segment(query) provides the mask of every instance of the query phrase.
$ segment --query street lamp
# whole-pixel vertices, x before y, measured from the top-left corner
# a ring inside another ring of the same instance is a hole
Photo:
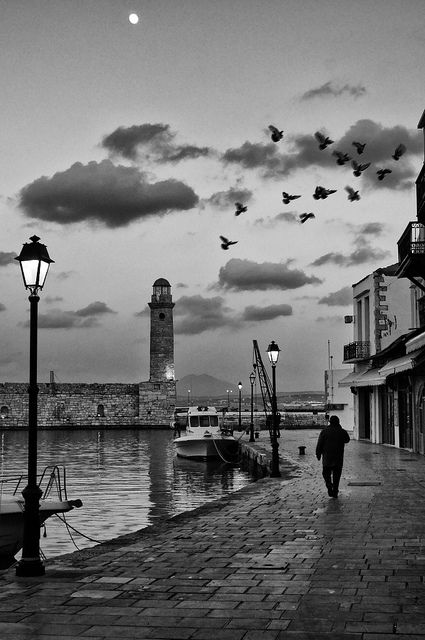
[[[240,382],[238,383],[239,395],[239,404],[238,402],[239,407],[239,411],[238,428],[240,430],[242,429],[241,416],[241,398],[242,382]]]
[[[24,522],[22,556],[16,568],[16,576],[40,576],[45,574],[45,568],[40,558],[40,550],[39,546],[40,536],[39,502],[42,492],[37,482],[37,398],[38,394],[37,377],[37,335],[39,291],[43,288],[50,264],[55,261],[50,259],[46,246],[38,242],[40,238],[35,235],[30,238],[31,243],[24,243],[20,255],[14,259],[19,260],[25,288],[30,290],[30,353],[28,399],[28,484],[22,492],[25,502],[23,518]]]
[[[273,340],[267,348],[267,352],[272,368],[272,436],[271,440],[272,446],[272,454],[271,477],[280,477],[278,448],[277,431],[277,409],[276,386],[276,376],[275,369],[279,356],[280,350],[277,344]]]
[[[189,407],[190,405],[190,395],[191,391],[189,388],[187,391],[187,403]]]
[[[254,432],[254,423],[253,414],[254,410],[253,393],[253,389],[256,377],[255,373],[251,372],[249,376],[249,378],[251,386],[251,408],[250,429],[250,435],[249,442],[253,442],[255,441]]]

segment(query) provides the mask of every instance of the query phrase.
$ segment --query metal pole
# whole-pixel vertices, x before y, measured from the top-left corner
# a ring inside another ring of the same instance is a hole
[[[279,466],[279,459],[278,448],[279,446],[277,438],[277,409],[276,386],[276,374],[275,370],[276,366],[272,363],[272,433],[272,461],[270,477],[281,477]]]
[[[22,557],[16,568],[16,576],[40,576],[45,574],[45,568],[41,561],[39,544],[40,540],[40,528],[39,503],[42,493],[37,481],[37,399],[38,395],[37,376],[37,353],[38,307],[39,297],[33,292],[29,297],[30,305],[30,358],[28,394],[29,398],[28,407],[28,484],[22,492],[25,502],[23,518],[24,522]]]
[[[251,386],[251,406],[250,431],[250,435],[249,442],[253,442],[255,441],[254,434],[254,423],[253,414],[254,408],[253,391],[254,381],[250,380]]]
[[[241,388],[239,388],[239,412],[238,427],[239,431],[240,431],[242,427],[241,420]]]

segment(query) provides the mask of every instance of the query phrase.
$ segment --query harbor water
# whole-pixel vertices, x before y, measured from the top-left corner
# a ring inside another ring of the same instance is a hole
[[[88,431],[74,430],[38,431],[38,469],[39,473],[48,465],[57,465],[66,467],[68,499],[80,499],[84,503],[82,507],[65,514],[66,525],[58,516],[51,517],[46,524],[46,537],[41,533],[40,548],[47,558],[92,546],[99,542],[139,530],[157,522],[225,496],[255,481],[252,476],[238,467],[219,461],[195,461],[175,457],[172,430],[131,430]],[[0,476],[11,476],[27,472],[27,432],[1,431],[0,452]]]

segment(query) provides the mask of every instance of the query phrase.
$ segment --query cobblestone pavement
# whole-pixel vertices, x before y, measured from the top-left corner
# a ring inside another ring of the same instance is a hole
[[[407,640],[425,640],[425,458],[410,452],[353,440],[347,446],[339,499],[328,498],[314,450],[319,431],[300,431],[282,431],[280,441],[282,479],[265,478],[224,499],[109,543],[48,561],[43,578],[17,578],[13,569],[0,573],[0,638],[17,639],[87,638],[93,640],[110,638],[222,640],[339,640],[387,640],[395,636]],[[252,446],[270,450],[266,433]],[[306,456],[298,455],[300,445],[306,446]]]

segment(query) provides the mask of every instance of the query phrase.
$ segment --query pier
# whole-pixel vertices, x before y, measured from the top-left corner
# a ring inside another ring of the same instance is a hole
[[[49,560],[43,578],[17,578],[13,569],[0,573],[0,632],[2,638],[57,638],[102,640],[107,638],[264,640],[386,640],[395,636],[409,640],[425,637],[425,520],[423,508],[425,477],[423,457],[404,450],[353,440],[347,446],[339,499],[328,498],[314,452],[318,430],[282,431],[279,444],[281,479],[266,477],[229,496],[147,528],[85,550]],[[255,443],[244,443],[260,455],[270,455],[270,443],[265,431]]]

